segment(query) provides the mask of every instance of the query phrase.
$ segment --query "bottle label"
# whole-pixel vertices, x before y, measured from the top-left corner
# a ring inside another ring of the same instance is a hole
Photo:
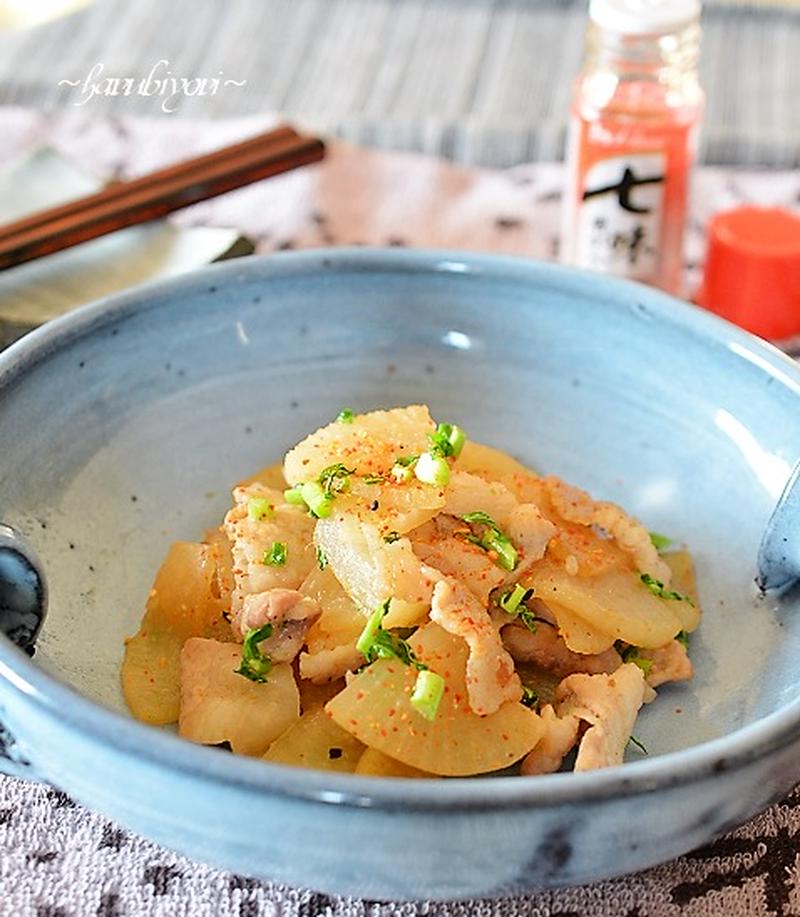
[[[577,224],[575,228],[575,246],[576,262],[582,266],[649,282],[658,275],[667,160],[664,152],[620,155],[602,160],[588,168],[578,189]]]

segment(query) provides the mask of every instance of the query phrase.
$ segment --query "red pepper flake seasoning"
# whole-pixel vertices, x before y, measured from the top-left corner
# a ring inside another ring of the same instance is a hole
[[[363,700],[365,696],[365,692],[360,690],[356,693],[356,700]]]

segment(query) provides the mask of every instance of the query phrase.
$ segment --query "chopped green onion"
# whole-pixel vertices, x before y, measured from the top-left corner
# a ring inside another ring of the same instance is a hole
[[[284,491],[284,498],[286,502],[292,505],[301,506],[306,505],[303,497],[298,486],[291,488]]]
[[[518,614],[518,618],[531,633],[536,633],[537,629],[537,622],[544,619],[537,618],[535,614],[530,609],[523,607]]]
[[[452,455],[455,459],[459,457],[467,440],[467,437],[463,429],[456,425],[453,425],[448,438],[452,451]]]
[[[352,424],[354,420],[354,412],[349,408],[343,408],[340,412],[336,418],[337,422],[345,424]]]
[[[689,645],[689,634],[686,630],[682,630],[676,635],[675,639],[687,650]]]
[[[414,472],[418,480],[425,483],[439,487],[443,487],[447,485],[450,479],[450,469],[445,458],[440,455],[435,455],[430,452],[424,452],[420,456],[414,468]]]
[[[383,539],[387,544],[391,544],[397,541],[401,538],[400,534],[396,531],[390,531]]]
[[[494,550],[497,554],[497,562],[500,567],[510,572],[514,570],[518,561],[518,553],[509,538],[497,530],[493,530],[486,533],[483,537],[482,541],[489,550]]]
[[[248,501],[247,509],[249,518],[253,521],[261,521],[273,515],[274,511],[274,507],[267,498],[259,497],[251,497]]]
[[[316,561],[318,566],[320,570],[324,570],[328,564],[328,560],[326,555],[323,549],[317,546],[316,551]]]
[[[518,552],[511,541],[498,527],[492,518],[487,513],[480,511],[464,514],[461,518],[465,521],[472,524],[480,524],[486,526],[486,532],[475,542],[488,551],[494,551],[497,555],[497,565],[508,571],[514,571],[518,561]]]
[[[382,619],[389,612],[390,601],[388,598],[384,603],[373,611],[356,643],[356,649],[369,660],[375,642],[376,636],[382,628]]]
[[[652,671],[653,661],[642,656],[639,648],[635,646],[628,646],[620,652],[621,657],[624,663],[633,663],[641,669],[646,679]]]
[[[288,551],[287,545],[283,542],[275,541],[268,550],[264,552],[262,562],[264,565],[283,566],[286,562]]]
[[[656,550],[660,552],[673,544],[673,539],[667,536],[654,532],[650,532],[649,535],[651,542],[656,549]]]
[[[444,693],[445,681],[440,675],[425,668],[418,673],[410,700],[411,706],[426,719],[432,722],[436,717],[437,711]]]
[[[476,511],[465,514],[461,518],[465,521],[472,524],[481,524],[494,529],[499,528],[491,516],[484,512],[480,511]]]
[[[313,481],[299,485],[299,491],[303,500],[308,507],[310,514],[318,518],[326,518],[330,516],[332,511],[333,496],[325,491],[320,483]]]
[[[233,671],[254,682],[265,683],[272,666],[272,662],[269,656],[261,653],[258,644],[272,636],[273,628],[269,622],[258,629],[250,629],[244,639],[242,650],[242,660],[239,668]]]
[[[395,459],[395,463],[390,472],[390,473],[397,483],[407,483],[413,479],[413,468],[419,460],[418,454],[412,456],[400,456]]]
[[[334,496],[346,490],[349,485],[349,477],[354,473],[354,469],[348,469],[341,463],[336,463],[322,470],[317,480],[299,484],[288,490],[284,491],[284,497],[289,504],[296,505],[307,505],[310,515],[318,518],[326,518],[331,515]]]
[[[526,706],[532,708],[536,708],[540,700],[538,692],[531,688],[525,685],[522,686],[523,695],[521,699],[521,703]]]
[[[512,588],[506,591],[498,600],[499,607],[510,615],[515,615],[521,610],[519,606],[528,600],[533,594],[533,589],[526,589],[519,584],[515,584]]]
[[[635,736],[631,735],[628,740],[630,744],[633,744],[642,754],[646,755],[650,754],[646,748]]]
[[[650,573],[642,573],[640,579],[655,596],[667,600],[685,601],[694,607],[694,603],[690,597],[682,594],[675,591],[667,590],[663,582],[654,578]]]
[[[370,475],[365,475],[361,478],[365,484],[380,484],[385,483],[385,476],[378,474],[374,474]]]
[[[396,634],[382,628],[382,620],[389,610],[391,599],[387,599],[384,603],[377,608],[370,616],[356,644],[357,650],[364,656],[368,664],[379,658],[395,658],[406,664],[421,670],[427,669],[425,665],[418,661],[413,651],[407,641]]]
[[[318,482],[323,488],[326,495],[331,496],[344,491],[349,485],[349,477],[355,473],[355,469],[348,469],[341,463],[336,463],[322,470],[318,478]]]
[[[414,475],[413,467],[409,464],[401,464],[398,460],[392,468],[390,473],[397,483],[408,483],[413,479]]]
[[[431,453],[444,458],[451,457],[457,458],[460,454],[467,439],[466,435],[462,429],[456,425],[446,424],[439,424],[435,432],[428,435],[431,443]]]
[[[415,667],[419,671],[410,700],[413,707],[427,719],[434,720],[444,691],[444,679],[429,670],[427,666],[417,659],[407,640],[394,633],[383,629],[382,622],[389,610],[392,599],[388,599],[372,612],[355,646],[369,664],[381,658],[386,659],[396,658],[405,665]]]

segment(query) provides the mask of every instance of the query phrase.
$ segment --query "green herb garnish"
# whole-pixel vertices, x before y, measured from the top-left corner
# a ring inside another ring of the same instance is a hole
[[[310,515],[319,518],[327,518],[332,514],[333,496],[326,493],[320,483],[314,481],[300,484],[284,492],[284,498],[288,504],[299,506],[306,506]]]
[[[320,474],[317,480],[299,484],[292,488],[284,491],[284,497],[287,502],[293,505],[304,505],[308,507],[309,514],[317,518],[326,518],[331,515],[334,496],[344,491],[349,487],[349,477],[354,473],[354,469],[348,469],[341,463],[336,463],[324,469]]]
[[[380,484],[385,483],[386,480],[384,476],[379,474],[373,474],[369,475],[364,475],[362,478],[363,482],[367,484]]]
[[[653,664],[652,660],[642,656],[639,647],[629,645],[623,648],[617,647],[624,664],[625,663],[632,663],[638,666],[642,671],[645,678],[649,677]]]
[[[394,465],[390,472],[391,475],[397,483],[407,483],[413,479],[414,475],[414,467],[421,456],[416,455],[412,456],[401,456],[396,458]]]
[[[262,558],[263,565],[281,566],[285,565],[288,553],[288,548],[285,542],[274,541],[268,550],[265,551]]]
[[[262,653],[259,648],[258,644],[272,636],[273,630],[272,624],[268,623],[257,629],[250,629],[244,639],[242,650],[242,660],[239,668],[233,671],[254,682],[265,683],[272,666],[272,661],[269,656]]]
[[[520,605],[524,604],[533,594],[533,589],[526,589],[519,584],[516,584],[499,597],[498,602],[499,607],[511,615],[516,615],[521,610]]]
[[[538,618],[530,609],[523,607],[519,610],[518,618],[531,633],[536,633],[537,629],[537,622],[544,620],[545,619]]]
[[[300,490],[300,485],[295,486],[295,487],[285,490],[283,495],[286,502],[291,505],[300,506],[306,505],[305,501]]]
[[[354,420],[354,412],[349,408],[343,408],[337,416],[336,420],[340,423],[347,424],[352,424]]]
[[[445,680],[438,674],[427,669],[422,669],[418,673],[413,691],[410,697],[411,706],[426,719],[432,722],[435,718],[445,689]]]
[[[407,665],[423,670],[427,667],[416,659],[415,654],[406,640],[388,630],[383,630],[382,623],[383,618],[388,612],[392,600],[388,599],[371,614],[364,629],[358,639],[356,647],[369,664],[379,658],[395,658]]]
[[[467,514],[461,517],[465,522],[476,524],[481,524],[491,528],[497,529],[497,525],[491,516],[484,512],[480,511],[476,511]]]
[[[355,473],[355,469],[348,469],[341,463],[335,463],[322,471],[317,479],[323,490],[326,495],[331,496],[345,491],[349,485],[349,477]]]
[[[249,518],[253,521],[262,521],[270,517],[274,514],[274,507],[267,498],[261,497],[251,497],[248,501],[247,509]]]
[[[300,492],[309,509],[309,513],[317,518],[327,518],[332,514],[333,496],[325,491],[320,483],[316,482],[309,482],[300,485]]]
[[[497,564],[508,571],[514,571],[518,561],[518,552],[508,537],[502,532],[494,521],[487,513],[480,511],[465,514],[460,518],[471,524],[478,524],[486,527],[486,531],[476,540],[472,538],[467,539],[488,551],[494,551],[497,555]]]
[[[658,552],[664,550],[673,544],[673,539],[667,536],[654,532],[650,532],[649,535],[651,542]]]
[[[439,424],[435,432],[428,435],[431,444],[429,449],[420,455],[397,458],[390,473],[398,483],[407,483],[412,479],[411,468],[419,481],[438,487],[445,487],[450,481],[450,468],[447,458],[458,458],[466,441],[466,435],[459,426],[448,424]]]
[[[675,639],[687,650],[689,645],[689,634],[686,630],[682,630],[676,635]]]
[[[534,709],[538,706],[540,698],[537,691],[525,685],[522,686],[523,695],[521,699],[521,703],[526,706]]]
[[[396,531],[391,531],[382,539],[388,544],[394,543],[400,539],[401,535]]]
[[[499,597],[498,602],[499,607],[507,613],[516,616],[528,629],[532,633],[536,633],[538,617],[524,605],[534,594],[532,587],[527,589],[518,584],[516,584]]]
[[[445,458],[441,455],[430,452],[424,452],[419,457],[414,467],[414,474],[421,482],[438,487],[445,487],[450,481],[450,468]]]
[[[467,438],[465,433],[459,426],[455,425],[440,423],[434,433],[427,435],[431,443],[430,454],[445,458],[458,458],[462,450]]]
[[[365,627],[357,641],[356,648],[365,657],[367,666],[378,659],[396,659],[405,665],[415,668],[419,672],[410,700],[411,704],[421,715],[430,720],[435,718],[445,687],[444,679],[428,669],[427,665],[418,660],[407,640],[396,633],[383,629],[382,622],[389,610],[392,599],[386,599],[370,616]]]
[[[675,591],[667,590],[663,582],[654,578],[650,573],[642,573],[640,579],[655,596],[667,600],[685,601],[694,607],[694,603],[690,597],[682,594]]]
[[[327,556],[324,551],[321,547],[316,547],[316,559],[317,565],[320,570],[324,570],[328,565],[328,561]]]

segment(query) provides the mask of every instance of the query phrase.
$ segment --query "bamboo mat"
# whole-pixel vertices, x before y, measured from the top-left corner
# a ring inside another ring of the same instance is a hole
[[[369,145],[433,153],[467,164],[497,166],[561,158],[571,85],[582,56],[587,0],[201,0],[100,0],[78,14],[27,31],[0,33],[0,102],[48,110],[76,108],[94,114],[217,117],[280,111],[317,129]],[[709,98],[700,157],[709,163],[793,167],[800,166],[800,4],[795,0],[705,0],[702,76]],[[174,115],[162,113],[160,96],[82,96],[79,86],[58,85],[62,79],[80,84],[99,63],[102,77],[143,78],[159,63],[176,78],[215,78],[234,81],[212,94],[179,97]]]

